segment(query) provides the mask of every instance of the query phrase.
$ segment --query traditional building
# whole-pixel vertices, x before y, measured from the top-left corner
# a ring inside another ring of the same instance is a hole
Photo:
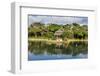
[[[62,38],[61,38],[64,31],[63,29],[61,29],[57,30],[54,34],[54,36],[55,36],[57,41],[62,41]]]

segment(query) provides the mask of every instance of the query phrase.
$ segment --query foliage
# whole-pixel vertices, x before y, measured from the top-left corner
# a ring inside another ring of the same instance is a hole
[[[28,37],[37,37],[35,38],[39,37],[37,38],[41,37],[49,39],[56,39],[56,36],[53,34],[60,29],[64,31],[63,32],[61,36],[59,36],[63,39],[68,39],[66,38],[71,39],[87,39],[88,37],[88,26],[86,25],[81,25],[77,23],[68,24],[62,25],[54,24],[50,23],[52,24],[46,24],[48,25],[38,22],[34,23],[32,23],[28,28]]]

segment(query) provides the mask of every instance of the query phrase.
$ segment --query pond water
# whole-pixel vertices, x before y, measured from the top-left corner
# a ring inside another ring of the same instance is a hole
[[[88,58],[88,42],[84,41],[85,42],[80,41],[82,42],[74,42],[66,43],[62,42],[64,43],[61,42],[57,43],[53,43],[42,41],[31,41],[33,42],[28,42],[28,59],[29,61],[36,60],[51,60],[66,59],[81,59]]]

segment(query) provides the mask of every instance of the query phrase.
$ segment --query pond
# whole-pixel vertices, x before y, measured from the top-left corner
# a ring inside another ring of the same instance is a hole
[[[87,41],[81,42],[83,41],[78,42],[80,41],[76,42],[78,41],[67,43],[63,42],[49,43],[51,42],[41,41],[32,41],[28,42],[28,59],[29,61],[36,60],[51,60],[66,59],[81,59],[88,58],[88,42]]]

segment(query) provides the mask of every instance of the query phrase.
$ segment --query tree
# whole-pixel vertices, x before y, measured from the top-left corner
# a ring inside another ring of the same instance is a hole
[[[78,23],[72,23],[72,25],[77,27],[80,26]]]
[[[51,24],[47,27],[49,31],[54,33],[56,31],[61,28],[61,26],[56,24]]]
[[[67,24],[63,25],[53,24],[51,23],[50,25],[49,23],[47,27],[45,24],[38,22],[34,22],[36,23],[32,23],[28,28],[28,36],[31,37],[44,37],[49,39],[50,38],[54,38],[54,34],[57,30],[62,29],[63,31],[63,33],[61,37],[64,39],[69,38],[70,39],[74,39],[72,38],[77,39],[87,39],[88,37],[88,26],[86,25],[81,25],[77,23]]]

